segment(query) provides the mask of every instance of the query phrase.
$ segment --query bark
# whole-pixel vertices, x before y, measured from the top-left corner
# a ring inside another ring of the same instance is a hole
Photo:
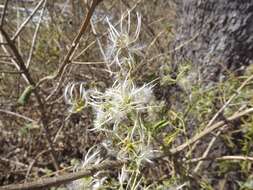
[[[178,19],[176,35],[176,46],[184,43],[185,45],[173,55],[177,64],[186,60],[191,61],[193,65],[200,71],[200,77],[205,80],[210,81],[218,81],[223,78],[225,73],[229,73],[226,71],[235,71],[238,75],[244,70],[247,65],[253,63],[253,0],[177,0],[177,7]]]

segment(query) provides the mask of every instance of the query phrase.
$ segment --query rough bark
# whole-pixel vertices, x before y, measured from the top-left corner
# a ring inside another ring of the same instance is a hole
[[[189,60],[199,69],[201,78],[210,81],[217,81],[224,77],[224,73],[227,71],[234,71],[240,74],[245,68],[245,67],[253,62],[253,0],[177,0],[178,16],[178,25],[176,33],[176,41],[177,47],[179,44],[186,43],[175,55],[175,59],[177,63],[182,61]]]

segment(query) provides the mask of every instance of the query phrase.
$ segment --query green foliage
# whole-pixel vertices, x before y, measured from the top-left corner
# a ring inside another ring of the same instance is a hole
[[[216,121],[222,120],[222,118],[226,118],[247,107],[252,107],[253,103],[253,84],[251,80],[242,88],[238,91],[239,88],[248,77],[252,75],[252,72],[248,72],[243,76],[236,76],[232,74],[227,76],[226,80],[204,87],[202,82],[196,82],[196,78],[191,78],[192,71],[190,66],[189,68],[186,62],[182,67],[177,69],[175,77],[175,72],[170,65],[165,65],[161,67],[161,84],[171,86],[175,85],[181,87],[182,92],[178,91],[174,99],[170,98],[172,104],[165,120],[159,122],[154,126],[156,133],[161,133],[167,128],[171,128],[163,137],[163,141],[166,145],[173,146],[178,138],[186,137],[189,129],[190,128],[195,130],[192,134],[197,134],[205,128],[210,120],[225,103],[233,97],[231,102],[226,107]],[[253,156],[253,120],[252,115],[243,119],[238,123],[228,125],[231,129],[220,136],[220,137],[226,145],[227,152],[237,152],[238,155],[247,156]],[[217,176],[223,176],[232,171],[236,171],[244,176],[249,176],[253,166],[251,161],[235,160],[228,160],[226,161],[219,161],[219,168],[217,172]],[[203,180],[198,182],[202,189],[213,189],[212,184],[207,181],[209,180]],[[247,187],[252,183],[248,180],[245,187],[242,185],[243,188]],[[173,103],[177,101],[177,105]],[[183,139],[187,142],[187,138]],[[194,149],[197,150],[198,146]],[[194,81],[189,81],[191,79]]]
[[[253,190],[253,177],[251,174],[245,182],[239,182],[240,190]]]
[[[201,190],[214,190],[214,189],[210,183],[206,180],[201,180],[200,183]]]
[[[26,103],[27,104],[28,101],[34,89],[34,87],[30,85],[28,86],[27,86],[21,95],[18,100],[18,104],[22,105],[23,107]]]

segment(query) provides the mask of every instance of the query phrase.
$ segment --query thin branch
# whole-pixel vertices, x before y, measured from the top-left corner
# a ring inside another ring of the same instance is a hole
[[[71,64],[71,59],[73,56],[75,50],[78,45],[80,40],[82,36],[86,31],[89,25],[90,21],[91,18],[98,4],[104,0],[93,0],[92,4],[78,32],[72,43],[70,48],[65,57],[60,67],[56,73],[56,74],[51,75],[43,78],[38,82],[36,86],[38,86],[42,84],[44,82],[48,80],[52,80],[57,78],[63,75],[66,67],[70,62]]]
[[[3,162],[12,164],[17,166],[22,167],[28,168],[29,166],[25,164],[18,161],[11,160],[0,156],[0,161],[4,161]],[[48,170],[42,168],[34,167],[34,171],[38,171],[44,173],[48,173]],[[1,186],[0,188],[1,190]]]
[[[206,157],[194,158],[186,161],[186,163],[194,163],[206,160],[237,160],[248,161],[253,162],[253,157],[252,157],[247,156],[235,155],[230,156],[232,155],[228,156],[214,157]]]
[[[220,129],[211,140],[207,148],[203,154],[201,158],[203,158],[203,159],[207,157],[208,157],[209,151],[210,153],[211,148],[220,134],[221,134],[222,130],[226,127],[224,127]],[[194,171],[196,174],[203,163],[203,161],[200,161],[197,165],[194,170]],[[242,109],[243,111],[244,106],[238,110],[239,111],[235,113],[239,113]],[[194,145],[199,142],[198,140]]]
[[[48,127],[47,114],[46,116],[45,106],[38,92],[38,89],[34,89],[33,92],[39,105],[39,110],[41,114],[42,127],[46,135],[45,136],[46,140],[51,152],[51,157],[53,161],[56,170],[60,169],[59,168],[59,165],[55,155],[55,151],[49,135]],[[4,37],[7,42],[9,46],[12,51],[14,58],[15,56],[15,60],[17,63],[17,65],[23,73],[22,75],[27,79],[28,84],[34,87],[35,85],[35,83],[30,74],[28,69],[26,67],[22,57],[16,47],[14,43],[9,37],[8,35],[3,28],[0,28],[0,31]]]
[[[6,55],[0,54],[0,58],[10,58],[11,56],[10,55]],[[6,43],[5,45],[7,45]]]
[[[220,121],[207,128],[206,128],[201,132],[197,134],[186,142],[182,144],[175,148],[170,149],[170,152],[173,154],[177,153],[183,150],[195,142],[199,140],[205,136],[209,134],[213,131],[221,127],[226,125],[226,122],[224,121]],[[249,114],[252,114],[253,112],[253,108],[250,108],[246,110],[235,114],[227,119],[227,121],[233,121],[238,119]]]
[[[235,97],[239,95],[241,91],[248,83],[250,81],[253,79],[253,75],[252,75],[246,79],[236,91],[229,99],[219,110],[213,117],[209,122],[207,126],[207,127],[211,126],[216,119],[225,109],[231,102]]]
[[[0,73],[7,74],[22,74],[22,72],[18,71],[12,71],[0,70]]]
[[[94,12],[96,7],[99,3],[103,1],[104,0],[94,0],[81,26],[78,33],[74,39],[71,46],[60,67],[56,73],[56,74],[51,75],[43,78],[37,83],[36,87],[48,80],[52,80],[58,78],[59,76],[59,81],[57,85],[51,93],[46,97],[46,101],[47,101],[57,92],[61,85],[63,80],[64,74],[70,64],[73,59],[73,57],[78,46],[82,36],[88,28],[90,20]]]
[[[41,23],[45,9],[46,8],[47,0],[45,0],[43,5],[42,8],[40,15],[39,20],[36,27],[32,41],[31,47],[30,50],[28,59],[26,65],[26,66],[28,69],[32,58],[32,57],[35,45],[38,33]]]
[[[1,18],[0,23],[0,27],[2,27],[4,23],[4,20],[6,13],[9,0],[5,0],[4,6]]]
[[[2,46],[3,51],[8,55],[6,56],[10,56],[11,58],[11,63],[6,62],[6,64],[14,65],[19,72],[22,72],[22,76],[28,85],[29,84],[30,84],[28,79],[24,73],[23,72],[18,63],[18,59],[21,59],[22,61],[22,58],[19,53],[17,55],[14,59],[13,55],[12,57],[12,53],[10,53],[9,49],[8,49],[4,46]],[[0,27],[0,31],[2,34],[0,37],[1,37],[1,41],[3,41],[3,36],[6,39],[7,43],[11,48],[11,50],[14,46],[15,52],[18,52],[17,48],[16,49],[15,45],[9,37],[7,33],[1,28]],[[3,62],[2,60],[1,62]]]
[[[169,54],[170,54],[179,50],[188,45],[196,39],[197,39],[197,38],[200,34],[201,33],[196,33],[193,37],[186,41],[181,44],[173,49],[167,52]]]
[[[22,57],[16,47],[13,41],[13,40],[10,39],[7,33],[4,29],[0,28],[0,31],[7,42],[9,46],[12,51],[14,58],[15,56],[15,60],[18,64],[21,71],[22,70],[27,79],[29,84],[35,86],[35,83],[32,78],[27,68],[26,67]]]
[[[27,180],[30,172],[31,172],[34,165],[37,159],[43,155],[44,154],[51,151],[47,150],[44,150],[41,152],[31,161],[27,170],[25,179]]]
[[[93,65],[104,64],[107,62],[102,61],[98,62],[100,61],[96,62],[87,62],[75,61],[70,62],[73,64],[80,65]]]
[[[211,149],[217,138],[221,133],[221,130],[219,130],[211,140],[209,144],[208,145],[207,149],[205,151],[202,156],[202,158],[206,158],[208,155]],[[203,163],[203,161],[200,161],[194,169],[194,172],[197,173]]]
[[[76,60],[80,58],[82,54],[83,54],[96,43],[97,39],[94,40],[86,47],[82,50],[81,50],[79,54],[78,54],[72,59],[75,60]],[[134,8],[135,9],[138,4],[142,1],[144,0],[138,0],[130,10],[127,10],[131,12]],[[107,31],[103,33],[99,36],[96,37],[99,39],[100,39],[106,35],[107,35],[109,31]],[[115,23],[115,26],[118,26],[120,22],[120,19],[119,21]],[[124,18],[125,18],[127,11],[126,11],[121,15],[125,15]]]
[[[15,40],[17,37],[27,24],[32,18],[37,11],[43,3],[45,0],[41,0],[37,5],[31,14],[31,15],[28,16],[26,20],[22,23],[14,35],[11,39],[12,41],[16,41]]]
[[[92,19],[90,22],[92,31],[95,37],[99,48],[104,60],[104,63],[107,63],[107,58],[103,49],[103,47],[98,36],[98,33],[97,33],[94,25]]]
[[[91,176],[97,172],[110,169],[117,168],[123,165],[124,163],[125,162],[117,161],[107,161],[100,164],[91,166],[86,168],[86,169],[73,173],[71,173],[55,177],[47,178],[41,178],[33,182],[25,183],[23,184],[9,185],[1,187],[1,190],[30,190],[45,189],[54,186],[65,184],[70,182],[84,177]]]
[[[240,156],[235,155],[233,156],[223,156],[215,159],[218,160],[238,160],[249,161],[253,162],[253,157],[246,156],[242,156],[238,155]]]
[[[0,112],[10,115],[17,117],[22,119],[33,123],[37,123],[38,122],[26,116],[22,115],[18,113],[13,112],[6,110],[0,109]]]
[[[225,109],[232,101],[235,97],[239,95],[242,89],[253,79],[253,75],[249,77],[248,77],[240,86],[236,91],[226,102],[213,117],[209,122],[207,126],[207,128],[211,126],[216,119]],[[217,138],[221,133],[221,131],[218,131],[214,137],[211,140],[207,148],[202,156],[202,158],[206,158],[207,157],[210,150]],[[203,162],[204,161],[200,161],[197,165],[194,170],[195,174],[198,171],[201,166]],[[198,143],[197,141],[196,143]]]

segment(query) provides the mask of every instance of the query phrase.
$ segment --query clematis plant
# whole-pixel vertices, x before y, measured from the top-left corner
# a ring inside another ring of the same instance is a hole
[[[109,29],[109,44],[107,50],[107,55],[110,62],[109,67],[116,64],[119,69],[114,74],[114,84],[109,88],[102,92],[96,89],[90,90],[84,89],[84,85],[80,83],[72,83],[66,86],[64,95],[66,103],[72,106],[70,112],[78,112],[90,105],[94,114],[94,125],[92,130],[105,134],[106,139],[101,144],[112,154],[116,154],[112,156],[115,159],[128,162],[122,168],[121,173],[118,177],[118,188],[122,190],[126,184],[126,189],[136,189],[141,186],[144,179],[140,174],[141,169],[145,163],[152,163],[152,160],[159,151],[154,148],[151,134],[145,126],[145,121],[149,121],[152,117],[147,118],[151,109],[153,115],[156,109],[152,108],[157,107],[154,94],[153,93],[154,81],[141,86],[137,86],[131,77],[130,72],[135,65],[135,55],[141,55],[142,46],[137,43],[140,34],[141,22],[141,17],[137,12],[137,24],[136,29],[132,32],[131,25],[131,21],[130,10],[126,14],[121,15],[119,27],[114,26],[107,18]],[[85,156],[83,163],[83,167],[92,162],[95,164],[101,162],[98,151],[90,149]],[[95,185],[103,186],[107,178],[94,179],[89,182],[89,186]]]
[[[123,14],[121,17],[120,22],[120,26],[118,30],[110,21],[107,17],[107,21],[109,28],[109,38],[110,42],[107,48],[107,55],[109,60],[111,60],[111,64],[112,64],[116,63],[122,70],[127,65],[130,69],[132,68],[134,63],[135,63],[133,56],[134,54],[141,55],[143,55],[141,51],[144,47],[137,43],[138,37],[139,39],[141,24],[141,17],[138,13],[136,14],[137,20],[137,24],[135,32],[131,32],[131,18],[130,11],[127,11],[127,14]],[[125,17],[127,17],[127,21],[126,22]]]

